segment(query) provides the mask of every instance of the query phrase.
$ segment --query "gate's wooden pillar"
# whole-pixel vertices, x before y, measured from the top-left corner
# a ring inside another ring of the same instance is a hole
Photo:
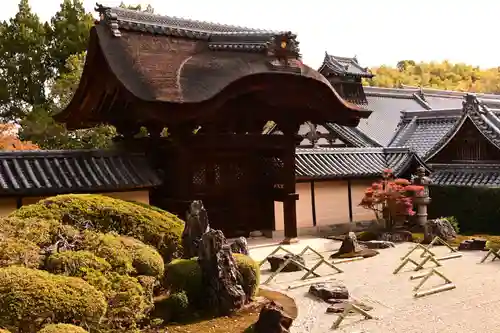
[[[290,123],[286,124],[281,123],[279,126],[286,138],[286,145],[283,150],[284,178],[284,192],[285,196],[283,199],[284,233],[285,239],[281,242],[284,244],[288,244],[298,242],[297,236],[298,236],[297,218],[296,209],[296,202],[298,199],[298,195],[296,191],[295,164],[295,138],[298,130],[298,126],[295,126]]]

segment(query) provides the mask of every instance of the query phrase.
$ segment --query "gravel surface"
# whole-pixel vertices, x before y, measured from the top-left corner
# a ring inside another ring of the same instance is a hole
[[[335,332],[364,333],[382,333],[394,332],[415,333],[500,332],[500,324],[496,316],[500,303],[500,282],[498,278],[500,270],[500,261],[477,264],[486,252],[462,252],[462,257],[441,262],[443,266],[438,269],[454,282],[457,288],[417,299],[413,298],[413,288],[420,281],[408,279],[414,273],[411,263],[398,274],[393,274],[394,269],[399,265],[401,258],[414,244],[404,243],[393,248],[381,250],[379,256],[338,265],[345,272],[335,275],[335,280],[345,284],[353,297],[374,307],[370,313],[375,316],[377,320],[363,320],[362,316],[357,315],[346,318]],[[280,273],[267,287],[283,291],[297,302],[299,315],[294,324],[293,333],[317,333],[330,332],[337,315],[324,313],[328,305],[307,295],[308,286],[287,290],[290,284],[297,281],[304,272]],[[340,248],[340,242],[319,240],[317,244],[308,243],[328,256],[332,250]],[[274,248],[251,250],[251,255],[261,259]],[[442,285],[442,280],[433,276],[421,289]],[[433,249],[437,256],[449,255],[449,250],[441,246]],[[332,270],[325,265],[316,270],[323,276],[331,274]],[[268,264],[263,264],[262,269],[262,282],[269,276]],[[309,268],[317,261],[312,254],[305,257]],[[299,252],[306,244],[302,243],[293,245],[293,252]],[[425,272],[435,265],[427,263]],[[419,258],[420,251],[411,256],[415,259]]]

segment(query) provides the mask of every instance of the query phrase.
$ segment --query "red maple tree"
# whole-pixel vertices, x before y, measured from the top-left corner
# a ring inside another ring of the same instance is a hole
[[[393,227],[397,219],[405,218],[414,215],[413,204],[413,198],[424,190],[424,187],[411,184],[410,181],[401,178],[395,179],[392,170],[387,169],[383,171],[383,176],[381,180],[374,183],[366,189],[363,197],[359,205],[360,206],[373,211],[378,222],[385,222],[385,226],[388,230]]]
[[[7,123],[2,123],[4,124],[0,124],[0,150],[14,151],[17,150],[39,150],[40,148],[35,144],[29,141],[21,141],[17,134],[17,130],[16,125]]]

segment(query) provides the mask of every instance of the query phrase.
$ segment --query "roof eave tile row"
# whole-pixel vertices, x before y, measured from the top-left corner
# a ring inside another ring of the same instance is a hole
[[[386,148],[379,147],[375,148],[316,148],[310,149],[298,148],[296,152],[296,175],[298,179],[333,179],[356,178],[368,178],[381,176],[385,169],[391,169],[398,176],[406,171],[412,161],[416,161],[425,167],[424,163],[412,152],[407,148]]]
[[[0,157],[0,195],[11,195],[28,196],[62,194],[67,193],[106,192],[145,189],[161,185],[161,180],[154,170],[152,170],[144,156],[117,152],[110,152],[99,150],[76,150],[74,151],[43,151],[1,152]]]

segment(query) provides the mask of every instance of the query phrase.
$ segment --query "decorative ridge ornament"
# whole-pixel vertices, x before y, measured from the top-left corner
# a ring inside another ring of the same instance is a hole
[[[479,110],[478,105],[479,107],[479,102],[475,94],[473,94],[467,93],[464,97],[464,101],[462,102],[463,108],[463,112],[466,113],[471,113]]]
[[[289,31],[275,35],[271,39],[267,44],[267,55],[275,57],[281,62],[288,63],[288,59],[299,59],[301,55],[299,51],[299,43],[296,39],[296,35]]]
[[[99,17],[101,22],[104,22],[108,24],[114,37],[121,37],[121,33],[119,29],[118,17],[115,12],[114,14],[111,10],[111,7],[104,6],[96,2],[96,6],[94,10],[99,13]]]

